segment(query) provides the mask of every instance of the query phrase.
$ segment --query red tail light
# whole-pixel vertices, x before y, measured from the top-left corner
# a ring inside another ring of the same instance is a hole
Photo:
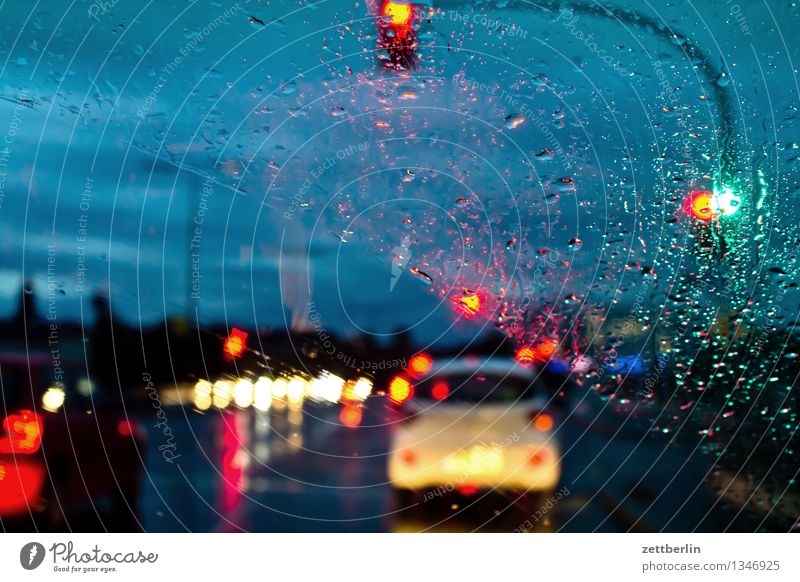
[[[409,450],[402,453],[401,458],[404,463],[408,465],[412,465],[416,463],[418,458],[416,453],[410,450]]]
[[[7,436],[0,437],[0,453],[32,454],[40,449],[43,430],[43,424],[40,418],[32,411],[25,410],[7,416],[3,422],[3,429]]]
[[[448,383],[444,380],[437,380],[433,385],[431,389],[431,395],[435,400],[439,401],[443,400],[448,396],[450,391]]]
[[[340,412],[340,419],[343,425],[352,428],[358,427],[361,423],[363,415],[361,407],[357,406],[345,405]]]
[[[413,387],[409,380],[402,376],[395,376],[391,381],[389,387],[389,400],[396,404],[401,404],[413,397]]]
[[[118,434],[124,437],[135,436],[141,438],[145,435],[145,429],[133,421],[123,419],[118,422],[117,429]]]
[[[553,417],[549,414],[545,413],[534,413],[532,416],[532,423],[535,429],[541,432],[547,432],[551,430],[554,425],[554,421]]]
[[[530,464],[537,466],[545,462],[547,458],[547,451],[544,449],[538,449],[533,453],[529,459]]]
[[[119,435],[124,436],[131,436],[134,432],[134,428],[131,422],[124,420],[120,420],[117,425],[117,431]]]
[[[408,365],[408,372],[416,377],[428,373],[432,367],[433,363],[433,359],[426,353],[421,353],[412,357]]]

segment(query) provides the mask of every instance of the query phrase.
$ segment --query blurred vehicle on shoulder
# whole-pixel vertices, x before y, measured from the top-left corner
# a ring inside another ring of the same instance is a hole
[[[81,368],[49,353],[0,353],[0,521],[5,531],[76,531],[83,523],[94,522],[88,528],[96,531],[104,527],[114,531],[138,529],[137,502],[143,469],[144,430],[127,417],[122,406],[113,406],[113,399],[97,390]]]

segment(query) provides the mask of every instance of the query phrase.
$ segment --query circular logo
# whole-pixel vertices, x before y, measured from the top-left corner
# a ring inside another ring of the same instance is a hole
[[[23,568],[27,570],[33,570],[40,566],[44,559],[46,554],[45,547],[41,544],[37,542],[30,542],[23,546],[20,552],[20,562]]]

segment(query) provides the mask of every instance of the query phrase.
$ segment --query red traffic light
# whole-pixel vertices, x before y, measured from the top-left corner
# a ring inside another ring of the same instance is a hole
[[[687,213],[700,221],[709,222],[715,217],[714,198],[711,192],[703,190],[699,190],[691,192],[684,203],[684,207]]]
[[[414,3],[396,2],[385,0],[379,5],[378,24],[380,41],[379,45],[388,52],[389,58],[388,66],[406,68],[412,67],[416,59],[417,36],[414,27],[414,21],[417,16]]]
[[[241,357],[246,348],[246,342],[249,334],[236,328],[232,328],[230,335],[225,340],[223,348],[225,358],[230,361]]]

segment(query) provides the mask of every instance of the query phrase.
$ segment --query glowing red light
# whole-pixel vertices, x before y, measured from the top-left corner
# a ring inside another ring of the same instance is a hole
[[[343,425],[352,428],[359,426],[362,420],[363,415],[361,407],[348,405],[343,407],[340,413],[340,419]]]
[[[248,457],[242,454],[244,450],[243,437],[240,426],[241,418],[229,413],[223,416],[222,421],[223,426],[222,451],[222,475],[223,479],[221,495],[221,506],[226,511],[231,511],[237,508],[242,500],[242,493],[244,489],[245,467]]]
[[[409,465],[416,463],[417,459],[417,454],[412,451],[405,451],[401,456],[403,462]]]
[[[389,24],[396,27],[405,27],[409,25],[413,16],[413,9],[411,5],[388,1],[383,5],[382,14],[390,20]]]
[[[535,363],[543,363],[549,360],[554,354],[557,348],[558,340],[551,338],[546,338],[541,343],[534,347],[525,346],[519,349],[516,353],[515,358],[517,362],[524,366],[529,366]]]
[[[541,432],[546,432],[552,429],[554,425],[553,419],[551,415],[542,413],[536,416],[533,421],[533,424],[536,429]]]
[[[444,400],[449,394],[449,386],[447,382],[443,380],[437,380],[434,384],[431,390],[431,394],[434,399],[438,401]]]
[[[481,298],[477,294],[471,293],[473,294],[466,294],[456,299],[456,304],[459,311],[468,319],[473,319],[480,313],[482,306]]]
[[[378,24],[381,48],[387,50],[389,57],[389,62],[384,64],[387,66],[407,68],[413,65],[416,59],[415,55],[417,44],[416,32],[414,28],[415,10],[413,3],[381,0],[380,16]]]
[[[527,366],[533,364],[537,358],[535,350],[529,347],[521,347],[517,352],[515,356],[516,361],[522,365]]]
[[[0,462],[0,516],[7,516],[27,513],[34,507],[38,505],[45,478],[44,466],[39,463],[25,463],[17,461],[8,464]]]
[[[713,199],[713,195],[710,191],[701,190],[699,191],[694,191],[690,194],[685,203],[685,210],[695,218],[699,220],[707,222],[711,221],[714,216]]]
[[[132,422],[127,420],[120,420],[117,425],[117,431],[119,435],[124,436],[131,436],[134,432],[134,426]]]
[[[546,360],[552,357],[556,350],[558,342],[555,339],[549,338],[542,341],[537,348],[537,354],[541,360]]]
[[[413,356],[409,362],[408,371],[417,376],[425,374],[429,372],[433,364],[433,359],[428,354],[423,353]]]
[[[467,496],[472,496],[478,493],[481,490],[477,486],[473,485],[463,485],[458,488],[458,492],[462,495]]]
[[[223,348],[226,359],[231,360],[240,358],[246,349],[246,341],[249,334],[233,327],[229,336],[225,340]]]
[[[390,383],[389,388],[389,400],[397,404],[401,404],[409,399],[413,396],[413,388],[409,380],[401,376],[395,376]]]
[[[534,465],[540,465],[546,461],[547,456],[547,452],[543,449],[538,449],[540,450],[535,451],[533,455],[529,459],[530,463]]]
[[[8,436],[0,437],[0,453],[32,454],[40,449],[43,429],[43,424],[40,418],[32,411],[25,410],[15,414],[8,415],[3,422],[3,429]]]

